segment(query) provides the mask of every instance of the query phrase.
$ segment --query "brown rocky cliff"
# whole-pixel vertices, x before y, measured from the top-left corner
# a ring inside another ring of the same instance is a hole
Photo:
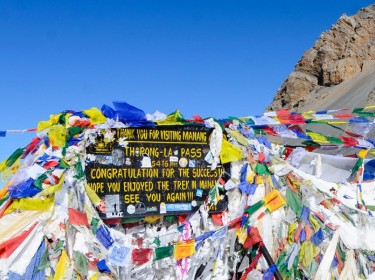
[[[295,69],[283,83],[281,87],[277,92],[273,101],[266,110],[276,110],[281,108],[298,109],[305,107],[307,103],[312,103],[314,98],[322,98],[327,96],[327,94],[319,96],[315,93],[329,90],[330,99],[334,98],[335,90],[335,86],[353,78],[357,77],[369,67],[375,67],[372,61],[375,60],[375,4],[362,9],[356,14],[352,16],[342,15],[329,31],[323,32],[312,48],[306,51],[295,67]],[[362,103],[373,102],[374,88],[365,94],[370,95]]]

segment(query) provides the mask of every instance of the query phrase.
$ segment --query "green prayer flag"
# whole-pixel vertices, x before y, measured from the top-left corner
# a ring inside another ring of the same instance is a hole
[[[66,147],[63,147],[62,150],[62,154],[65,158],[66,154]],[[67,140],[68,140],[68,139],[67,138]],[[68,142],[67,141],[67,143],[68,143]]]
[[[340,258],[344,263],[346,259],[346,253],[342,250],[341,246],[337,246],[337,250],[339,254]]]
[[[306,146],[318,147],[322,146],[320,144],[312,140],[306,140],[301,143]]]
[[[79,252],[75,251],[73,251],[73,257],[75,269],[80,275],[81,276],[84,278],[88,275],[88,259],[86,256]]]
[[[265,165],[259,163],[255,166],[254,171],[255,172],[260,175],[266,175],[270,174],[270,173],[268,169]]]
[[[64,169],[68,169],[70,167],[68,163],[65,163],[67,162],[63,159],[62,158],[59,162],[59,166]]]
[[[363,110],[366,108],[354,108],[352,112],[354,114],[356,114],[361,117],[375,117],[375,113],[373,112],[367,112]]]
[[[297,218],[300,218],[303,206],[302,201],[294,192],[289,189],[287,189],[285,199],[286,197],[287,204],[293,211],[296,214]]]
[[[280,273],[284,280],[285,278],[286,280],[287,272],[287,268],[288,262],[285,261],[286,255],[287,255],[287,251],[285,249],[279,256],[276,262],[276,264]]]
[[[264,200],[263,202],[262,200],[246,208],[244,212],[249,214],[252,215],[254,213],[264,205]]]
[[[74,178],[78,179],[83,178],[85,177],[85,173],[84,172],[80,161],[79,160],[77,164],[76,162],[75,169],[75,173]]]
[[[251,118],[247,118],[245,123],[248,124],[253,125],[251,124],[255,124],[255,123]]]
[[[223,123],[219,121],[217,120],[219,119],[213,118],[212,118],[215,122],[219,124],[220,128],[223,130],[221,131],[225,131],[225,127]]]
[[[66,113],[68,112],[64,112],[59,116],[58,123],[60,124],[64,126],[65,126],[66,122]]]
[[[343,141],[340,139],[335,137],[327,136],[326,137],[329,142],[330,143],[334,144],[339,145],[343,144]]]
[[[352,170],[352,174],[355,174],[359,169],[362,165],[363,164],[363,160],[362,158],[358,158],[358,159],[355,165]]]
[[[172,244],[171,246],[163,247],[156,248],[154,251],[154,261],[166,258],[172,256],[174,251],[174,247]]]
[[[143,217],[134,217],[130,218],[124,218],[121,220],[121,224],[134,223],[142,221],[145,218]]]
[[[67,141],[71,139],[74,135],[79,134],[85,129],[83,127],[75,126],[73,127],[69,127],[67,130],[67,134],[66,139]]]
[[[154,238],[153,244],[157,244],[155,245],[160,246],[161,242],[159,237],[155,237],[157,238]]]
[[[42,184],[44,180],[48,178],[46,174],[44,174],[40,175],[35,181],[34,179],[33,185],[41,190],[42,190]]]
[[[262,130],[263,129],[257,128],[253,128],[254,133],[258,135],[267,135],[267,133]]]
[[[94,217],[91,221],[91,229],[94,235],[95,234],[96,234],[98,228],[99,220],[99,219]]]
[[[18,148],[17,150],[13,152],[11,156],[7,159],[6,164],[7,167],[11,167],[24,152],[24,149],[22,148]]]
[[[39,264],[36,268],[36,270],[42,270],[50,266],[49,252],[48,251],[47,246],[46,249],[45,249],[41,258]]]
[[[169,222],[169,223],[173,223],[176,219],[176,216],[165,216],[165,220]]]

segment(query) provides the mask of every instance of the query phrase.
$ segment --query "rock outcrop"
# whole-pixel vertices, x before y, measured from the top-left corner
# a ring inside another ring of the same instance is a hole
[[[323,32],[312,48],[306,51],[295,67],[295,69],[283,83],[281,87],[277,92],[273,101],[266,110],[276,110],[282,108],[288,108],[297,110],[312,102],[318,92],[330,88],[330,95],[335,94],[335,86],[343,82],[356,77],[361,77],[361,72],[370,71],[375,66],[372,62],[375,58],[375,4],[368,7],[361,9],[356,15],[350,16],[343,14],[330,30]],[[369,102],[373,102],[375,93],[371,91],[366,93],[372,95],[364,99],[363,103]]]

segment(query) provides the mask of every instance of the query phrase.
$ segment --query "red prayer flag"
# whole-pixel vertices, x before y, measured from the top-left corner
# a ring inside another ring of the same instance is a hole
[[[78,225],[89,226],[88,219],[86,214],[78,210],[71,208],[68,209],[69,215],[69,220],[72,225]]]
[[[25,151],[23,156],[21,157],[24,158],[30,153],[34,152],[34,151],[37,147],[37,146],[39,143],[41,139],[38,137],[34,138],[33,138],[31,142],[25,147]]]
[[[141,248],[139,249],[133,249],[132,252],[132,263],[137,265],[141,265],[148,262],[151,258],[153,253],[153,249],[147,248]]]
[[[246,249],[250,248],[249,247],[254,245],[260,242],[262,242],[262,240],[258,230],[256,227],[252,227],[251,226],[250,231],[245,242],[243,246]]]
[[[357,140],[356,139],[351,137],[342,136],[339,138],[343,141],[343,145],[347,147],[351,147],[356,146],[359,144]]]
[[[269,135],[277,136],[277,134],[271,127],[267,126],[266,126],[261,129]]]
[[[354,118],[355,116],[352,114],[333,114],[333,115],[335,118],[346,119]]]
[[[363,135],[362,135],[355,133],[345,130],[344,132],[350,136],[353,137],[357,137],[360,138],[365,136]]]
[[[292,114],[287,110],[278,110],[277,112],[277,116],[281,124],[305,124],[306,122],[305,118],[302,115],[294,113]]]
[[[24,231],[20,234],[14,237],[9,239],[1,244],[0,245],[0,258],[8,258],[18,247],[26,238],[32,231],[38,223],[39,222],[35,222],[30,228]]]
[[[49,161],[42,167],[47,170],[53,167],[55,167],[59,165],[59,162],[55,161]]]

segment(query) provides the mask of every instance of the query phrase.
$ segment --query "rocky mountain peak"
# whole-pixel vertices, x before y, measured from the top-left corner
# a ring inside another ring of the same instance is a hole
[[[316,100],[320,101],[326,98],[328,102],[318,102],[322,107],[333,106],[337,103],[334,102],[335,96],[342,96],[344,92],[349,90],[353,91],[351,84],[361,84],[360,80],[369,76],[367,75],[375,69],[375,47],[375,4],[374,4],[360,10],[357,14],[350,16],[343,14],[331,28],[331,29],[322,33],[311,49],[306,51],[296,65],[294,70],[284,82],[276,94],[273,101],[266,110],[276,110],[282,108],[286,108],[298,110],[305,107],[312,109],[317,104]],[[366,93],[362,92],[359,99],[352,95],[352,99],[356,98],[356,106],[363,105],[374,100],[373,99],[375,85],[368,88]],[[337,87],[345,81],[347,82],[345,86]],[[335,94],[338,90],[341,94]]]

